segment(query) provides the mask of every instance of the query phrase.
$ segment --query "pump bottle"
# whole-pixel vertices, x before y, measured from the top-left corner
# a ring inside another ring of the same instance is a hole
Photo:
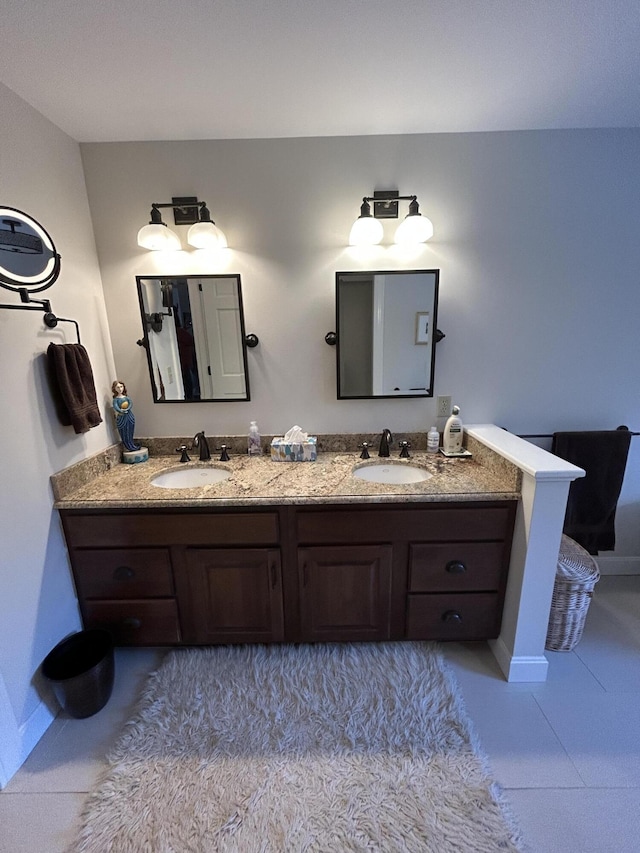
[[[256,421],[251,421],[248,436],[248,455],[262,455],[261,438]]]
[[[462,453],[463,431],[463,427],[461,419],[459,416],[460,410],[458,406],[453,406],[452,413],[446,422],[443,435],[443,451],[447,454]]]

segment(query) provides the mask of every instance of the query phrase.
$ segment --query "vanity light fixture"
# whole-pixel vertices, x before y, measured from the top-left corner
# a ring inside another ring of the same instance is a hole
[[[160,208],[172,208],[174,212],[174,221],[176,225],[191,225],[187,234],[187,243],[197,249],[215,249],[226,248],[228,244],[225,235],[212,220],[210,212],[205,202],[198,201],[197,197],[173,197],[171,203],[152,203],[150,222],[139,230],[137,240],[139,246],[154,251],[180,250],[182,246],[178,237],[162,220]]]
[[[383,227],[379,219],[398,218],[398,201],[409,201],[409,211],[405,218],[398,228],[395,235],[395,242],[404,245],[413,245],[425,242],[433,236],[434,231],[431,221],[420,213],[416,195],[399,195],[398,191],[392,190],[375,191],[373,196],[363,198],[360,215],[351,228],[349,239],[349,244],[355,246],[376,245],[381,242],[383,235]],[[373,215],[371,209],[371,202],[373,202]]]

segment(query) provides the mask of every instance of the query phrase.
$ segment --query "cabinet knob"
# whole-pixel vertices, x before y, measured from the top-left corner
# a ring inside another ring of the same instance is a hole
[[[113,574],[114,580],[125,580],[133,578],[135,574],[134,570],[128,566],[120,566],[115,569]]]
[[[462,616],[458,611],[452,610],[444,612],[441,618],[443,622],[454,623],[462,623]]]
[[[462,561],[458,560],[452,560],[447,563],[445,567],[445,571],[452,574],[461,574],[467,571],[466,565]]]
[[[127,628],[138,629],[142,626],[142,622],[139,618],[133,617],[129,617],[124,619],[122,624]]]

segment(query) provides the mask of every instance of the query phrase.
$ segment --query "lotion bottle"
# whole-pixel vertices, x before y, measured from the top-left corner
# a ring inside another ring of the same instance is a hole
[[[248,436],[248,455],[262,455],[261,438],[256,421],[251,421]]]
[[[452,413],[446,422],[443,435],[443,451],[447,454],[462,453],[463,431],[463,427],[462,422],[459,416],[460,410],[458,406],[453,406]]]

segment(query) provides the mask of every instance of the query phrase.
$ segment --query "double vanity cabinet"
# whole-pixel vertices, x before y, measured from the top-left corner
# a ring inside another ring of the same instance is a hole
[[[136,507],[59,507],[85,627],[107,627],[119,645],[160,645],[242,643],[410,640],[480,640],[499,636],[517,500],[416,500],[404,502],[364,501],[241,505]]]

